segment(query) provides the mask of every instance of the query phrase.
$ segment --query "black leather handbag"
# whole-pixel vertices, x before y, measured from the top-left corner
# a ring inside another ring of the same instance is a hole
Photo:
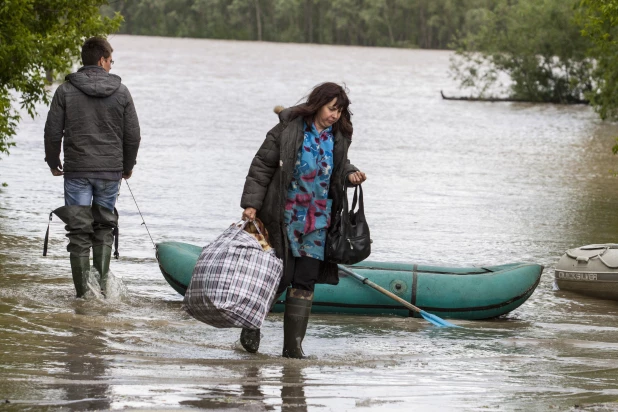
[[[371,252],[371,243],[369,227],[366,221],[364,213],[363,191],[360,184],[355,188],[351,210],[348,210],[347,185],[344,189],[343,200],[343,205],[341,213],[332,216],[332,223],[327,235],[326,241],[325,254],[326,260],[332,263],[343,264],[352,264],[357,263],[367,258]],[[358,210],[355,211],[357,200],[358,195]]]

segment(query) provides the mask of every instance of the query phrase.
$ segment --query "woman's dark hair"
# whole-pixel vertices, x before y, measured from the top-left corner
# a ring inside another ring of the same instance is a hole
[[[351,119],[352,114],[349,109],[350,101],[347,95],[345,88],[333,82],[326,82],[315,87],[309,95],[306,102],[293,108],[292,113],[293,118],[300,116],[309,121],[312,121],[319,109],[331,101],[336,97],[336,107],[341,110],[341,116],[337,122],[333,125],[333,133],[341,132],[343,136],[352,139],[353,129]]]
[[[81,54],[82,62],[84,66],[92,65],[96,65],[102,57],[106,59],[110,57],[113,50],[111,46],[107,40],[101,37],[92,37],[87,39],[82,47]]]

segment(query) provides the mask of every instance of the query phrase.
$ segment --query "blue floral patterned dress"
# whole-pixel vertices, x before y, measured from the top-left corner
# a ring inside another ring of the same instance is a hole
[[[324,248],[326,237],[326,230],[330,224],[332,200],[328,199],[328,195],[333,165],[333,154],[334,140],[331,126],[319,133],[314,125],[309,126],[304,122],[304,140],[298,155],[294,170],[293,178],[288,189],[284,215],[291,253],[296,257],[306,256],[320,260],[324,260]]]

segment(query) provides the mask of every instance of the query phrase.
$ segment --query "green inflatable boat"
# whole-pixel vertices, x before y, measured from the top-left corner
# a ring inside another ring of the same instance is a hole
[[[401,263],[390,263],[365,261],[348,268],[427,312],[443,317],[474,320],[491,318],[503,315],[519,307],[532,295],[540,280],[543,266],[529,263],[514,263],[496,266],[478,267],[446,267]],[[340,283],[335,285],[316,284],[312,313],[322,313],[368,315],[394,315],[408,317],[421,317],[417,313],[410,311],[393,300],[350,276],[340,272]],[[181,295],[185,294],[202,247],[180,242],[162,242],[157,245],[157,259],[164,278]],[[273,308],[273,312],[283,312],[284,294]]]

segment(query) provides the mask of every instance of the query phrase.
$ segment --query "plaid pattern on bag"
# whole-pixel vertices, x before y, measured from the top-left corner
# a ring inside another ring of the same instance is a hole
[[[269,310],[283,271],[283,261],[277,257],[272,249],[265,252],[255,238],[243,230],[247,222],[231,226],[210,244],[204,247],[195,266],[190,284],[185,294],[183,308],[196,319],[218,328],[240,327],[259,330]]]

